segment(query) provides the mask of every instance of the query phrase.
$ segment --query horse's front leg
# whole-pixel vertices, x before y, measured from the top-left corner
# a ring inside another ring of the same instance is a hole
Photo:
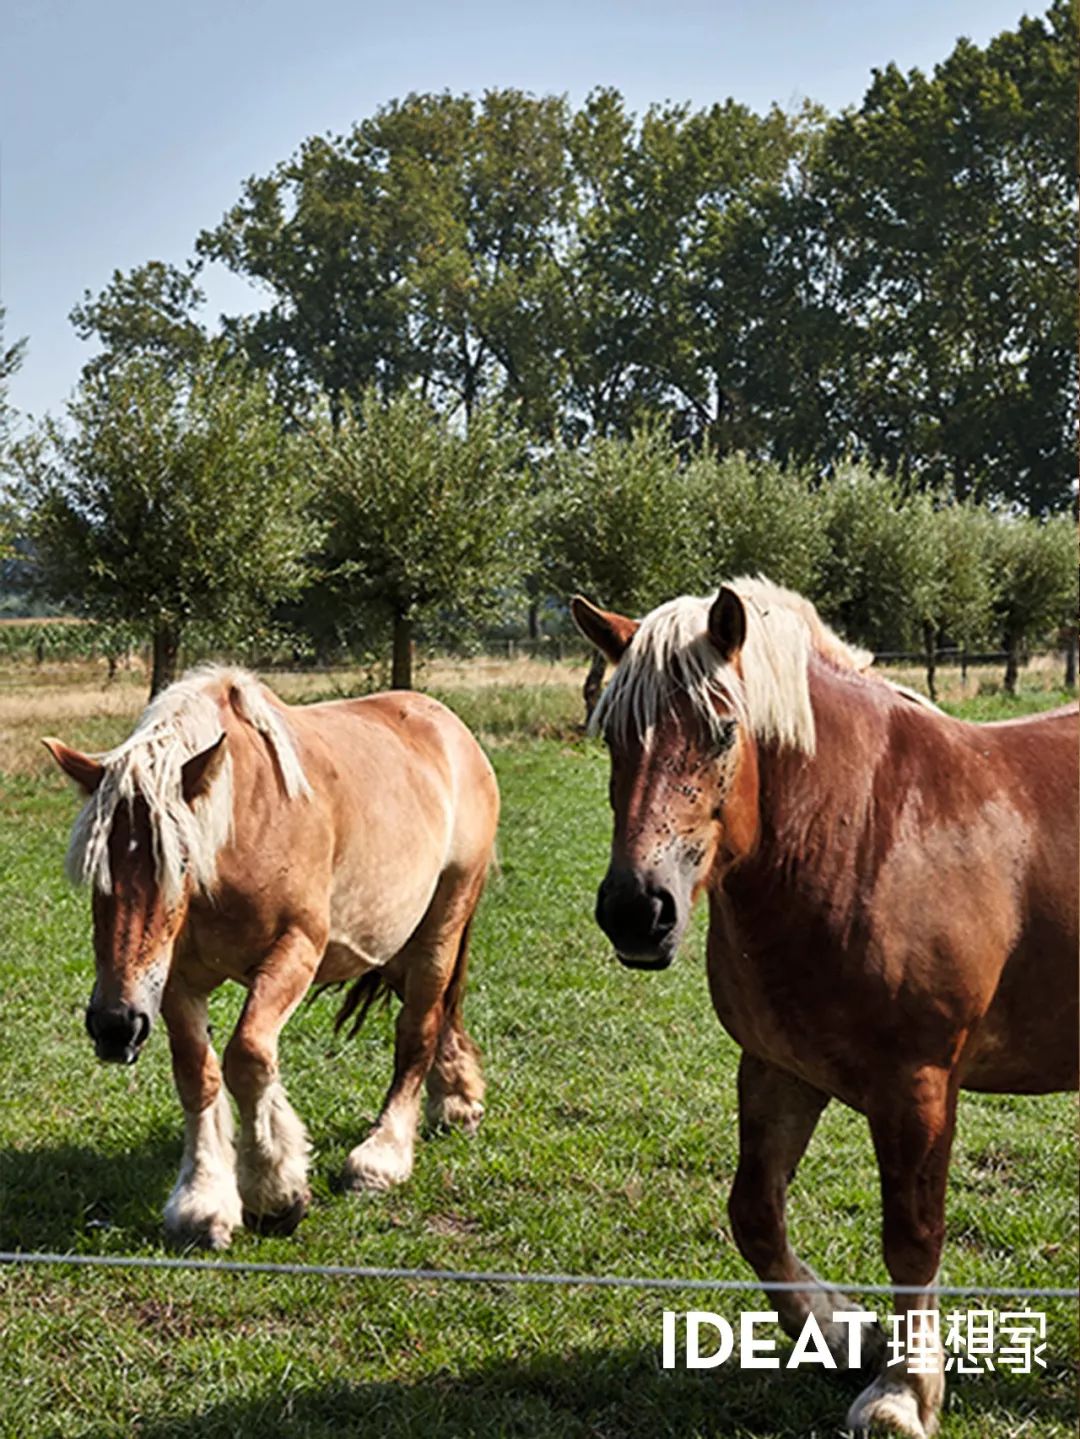
[[[241,1223],[241,1203],[236,1181],[232,1113],[222,1081],[219,1064],[209,1042],[206,991],[192,990],[174,973],[163,996],[162,1013],[169,1035],[174,1077],[185,1115],[185,1143],[179,1176],[165,1208],[164,1218],[167,1234],[175,1243],[201,1243],[215,1249],[228,1246],[234,1229]]]
[[[930,1287],[937,1276],[944,1234],[945,1192],[956,1110],[956,1082],[947,1070],[927,1065],[908,1076],[893,1076],[888,1091],[868,1113],[879,1166],[882,1192],[884,1257],[893,1283]],[[857,1430],[883,1430],[919,1439],[935,1434],[945,1387],[943,1350],[940,1339],[937,1295],[916,1292],[897,1296],[895,1305],[901,1341],[879,1378],[857,1398],[848,1415],[848,1425]]]
[[[843,1294],[818,1288],[816,1273],[791,1249],[786,1228],[787,1190],[829,1097],[793,1075],[745,1053],[741,1057],[738,1084],[739,1108],[739,1162],[729,1202],[729,1214],[738,1248],[757,1273],[786,1333],[795,1338],[802,1332],[809,1314],[813,1315],[839,1367],[848,1367],[850,1325],[833,1319],[834,1314],[858,1310]],[[861,1349],[864,1363],[876,1363],[883,1348],[880,1330],[861,1328]],[[770,1284],[808,1283],[805,1290],[773,1289]]]
[[[290,1105],[279,1077],[278,1042],[280,1031],[309,988],[323,947],[299,928],[290,928],[283,934],[254,972],[239,1021],[224,1053],[225,1080],[239,1107],[240,1131],[237,1173],[245,1225],[262,1233],[291,1234],[305,1214],[311,1199],[306,1179],[309,1147],[304,1126]]]

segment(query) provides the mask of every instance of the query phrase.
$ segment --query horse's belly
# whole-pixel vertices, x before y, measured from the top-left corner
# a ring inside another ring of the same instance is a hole
[[[1077,1038],[1080,1007],[1075,959],[1076,939],[1072,934],[1052,944],[1043,933],[1025,950],[1014,956],[1006,966],[992,1004],[973,1035],[961,1062],[961,1084],[967,1089],[1005,1093],[1042,1093],[1076,1089],[1078,1081],[1078,1053]]]
[[[401,950],[421,921],[431,902],[439,877],[438,866],[403,859],[401,864],[390,869],[381,865],[375,874],[366,871],[361,881],[340,870],[335,876],[331,897],[327,960],[338,967],[351,962],[354,967],[349,971],[385,965]]]

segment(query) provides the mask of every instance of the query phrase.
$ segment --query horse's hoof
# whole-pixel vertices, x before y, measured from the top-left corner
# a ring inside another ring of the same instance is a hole
[[[907,1439],[927,1439],[936,1429],[936,1424],[925,1427],[920,1416],[918,1399],[914,1392],[905,1385],[879,1378],[856,1399],[847,1416],[847,1426],[859,1436],[870,1435],[900,1435]]]
[[[215,1196],[178,1186],[172,1193],[164,1211],[164,1224],[167,1241],[172,1247],[187,1248],[194,1246],[217,1251],[224,1250],[230,1245],[234,1231],[241,1224],[241,1202],[234,1185],[223,1185]]]
[[[484,1104],[478,1100],[468,1100],[456,1095],[444,1095],[437,1101],[429,1103],[426,1116],[429,1127],[434,1131],[454,1129],[470,1138],[476,1135],[484,1115]]]
[[[355,1191],[384,1191],[403,1183],[411,1176],[413,1161],[412,1153],[380,1140],[370,1138],[350,1152],[347,1158],[343,1176],[344,1189]]]
[[[243,1222],[245,1227],[255,1233],[264,1236],[286,1237],[294,1233],[310,1206],[310,1191],[305,1191],[297,1196],[291,1205],[282,1210],[270,1213],[258,1214],[245,1207],[243,1211]]]
[[[231,1243],[234,1229],[233,1223],[223,1219],[213,1219],[200,1224],[166,1225],[166,1240],[171,1247],[182,1249],[197,1247],[217,1251],[227,1249]]]

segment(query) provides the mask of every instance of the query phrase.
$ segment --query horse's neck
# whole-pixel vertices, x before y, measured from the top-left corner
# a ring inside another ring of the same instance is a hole
[[[759,842],[752,864],[761,879],[788,880],[810,866],[818,879],[838,885],[838,897],[854,878],[854,868],[874,801],[874,776],[885,741],[889,693],[813,659],[810,670],[810,690],[815,719],[816,751],[811,755],[769,745],[759,745]]]

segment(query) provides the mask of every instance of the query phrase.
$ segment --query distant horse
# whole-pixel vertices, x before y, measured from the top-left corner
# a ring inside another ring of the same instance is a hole
[[[787,1242],[786,1187],[831,1096],[867,1115],[880,1169],[885,1261],[895,1285],[933,1286],[942,1249],[946,1179],[959,1089],[1035,1093],[1077,1086],[1077,712],[1075,706],[1033,718],[983,725],[962,723],[864,669],[869,657],[850,651],[801,598],[759,579],[734,581],[711,599],[676,598],[638,622],[574,599],[572,609],[580,631],[618,666],[593,718],[611,751],[614,836],[609,870],[599,889],[596,917],[624,965],[652,970],[671,964],[697,894],[709,897],[708,978],[716,1014],[739,1044],[739,1162],[729,1204],[734,1235],[790,1334],[814,1315],[833,1354],[844,1363],[847,1327],[830,1316],[852,1307],[841,1295],[820,1290],[770,1291],[769,1284],[815,1279]],[[945,1385],[933,1321],[909,1311],[937,1309],[934,1294],[896,1296],[912,1347],[930,1344],[929,1374],[909,1353],[879,1375],[853,1404],[847,1423],[913,1436],[933,1434]]]
[[[469,928],[491,860],[499,807],[496,781],[482,750],[458,719],[432,699],[406,692],[290,709],[244,671],[210,667],[188,675],[154,699],[125,743],[98,759],[46,739],[54,759],[89,797],[73,831],[68,860],[71,877],[92,884],[96,980],[85,1019],[100,1060],[134,1063],[160,1010],[167,1028],[187,1132],[180,1174],[165,1210],[166,1228],[176,1240],[225,1247],[239,1222],[263,1232],[290,1233],[309,1206],[307,1137],[278,1076],[279,1031],[312,985],[358,979],[342,1008],[345,1017],[386,987],[401,997],[392,1082],[374,1129],[348,1156],[344,1178],[351,1188],[386,1188],[411,1174],[420,1092],[427,1079],[429,1118],[474,1130],[482,1114],[483,1082],[474,1045],[462,1026],[460,1013]],[[238,1106],[241,1132],[235,1154],[231,1111],[207,1028],[207,996],[227,978],[246,986],[248,997],[223,1057],[224,1080]]]

